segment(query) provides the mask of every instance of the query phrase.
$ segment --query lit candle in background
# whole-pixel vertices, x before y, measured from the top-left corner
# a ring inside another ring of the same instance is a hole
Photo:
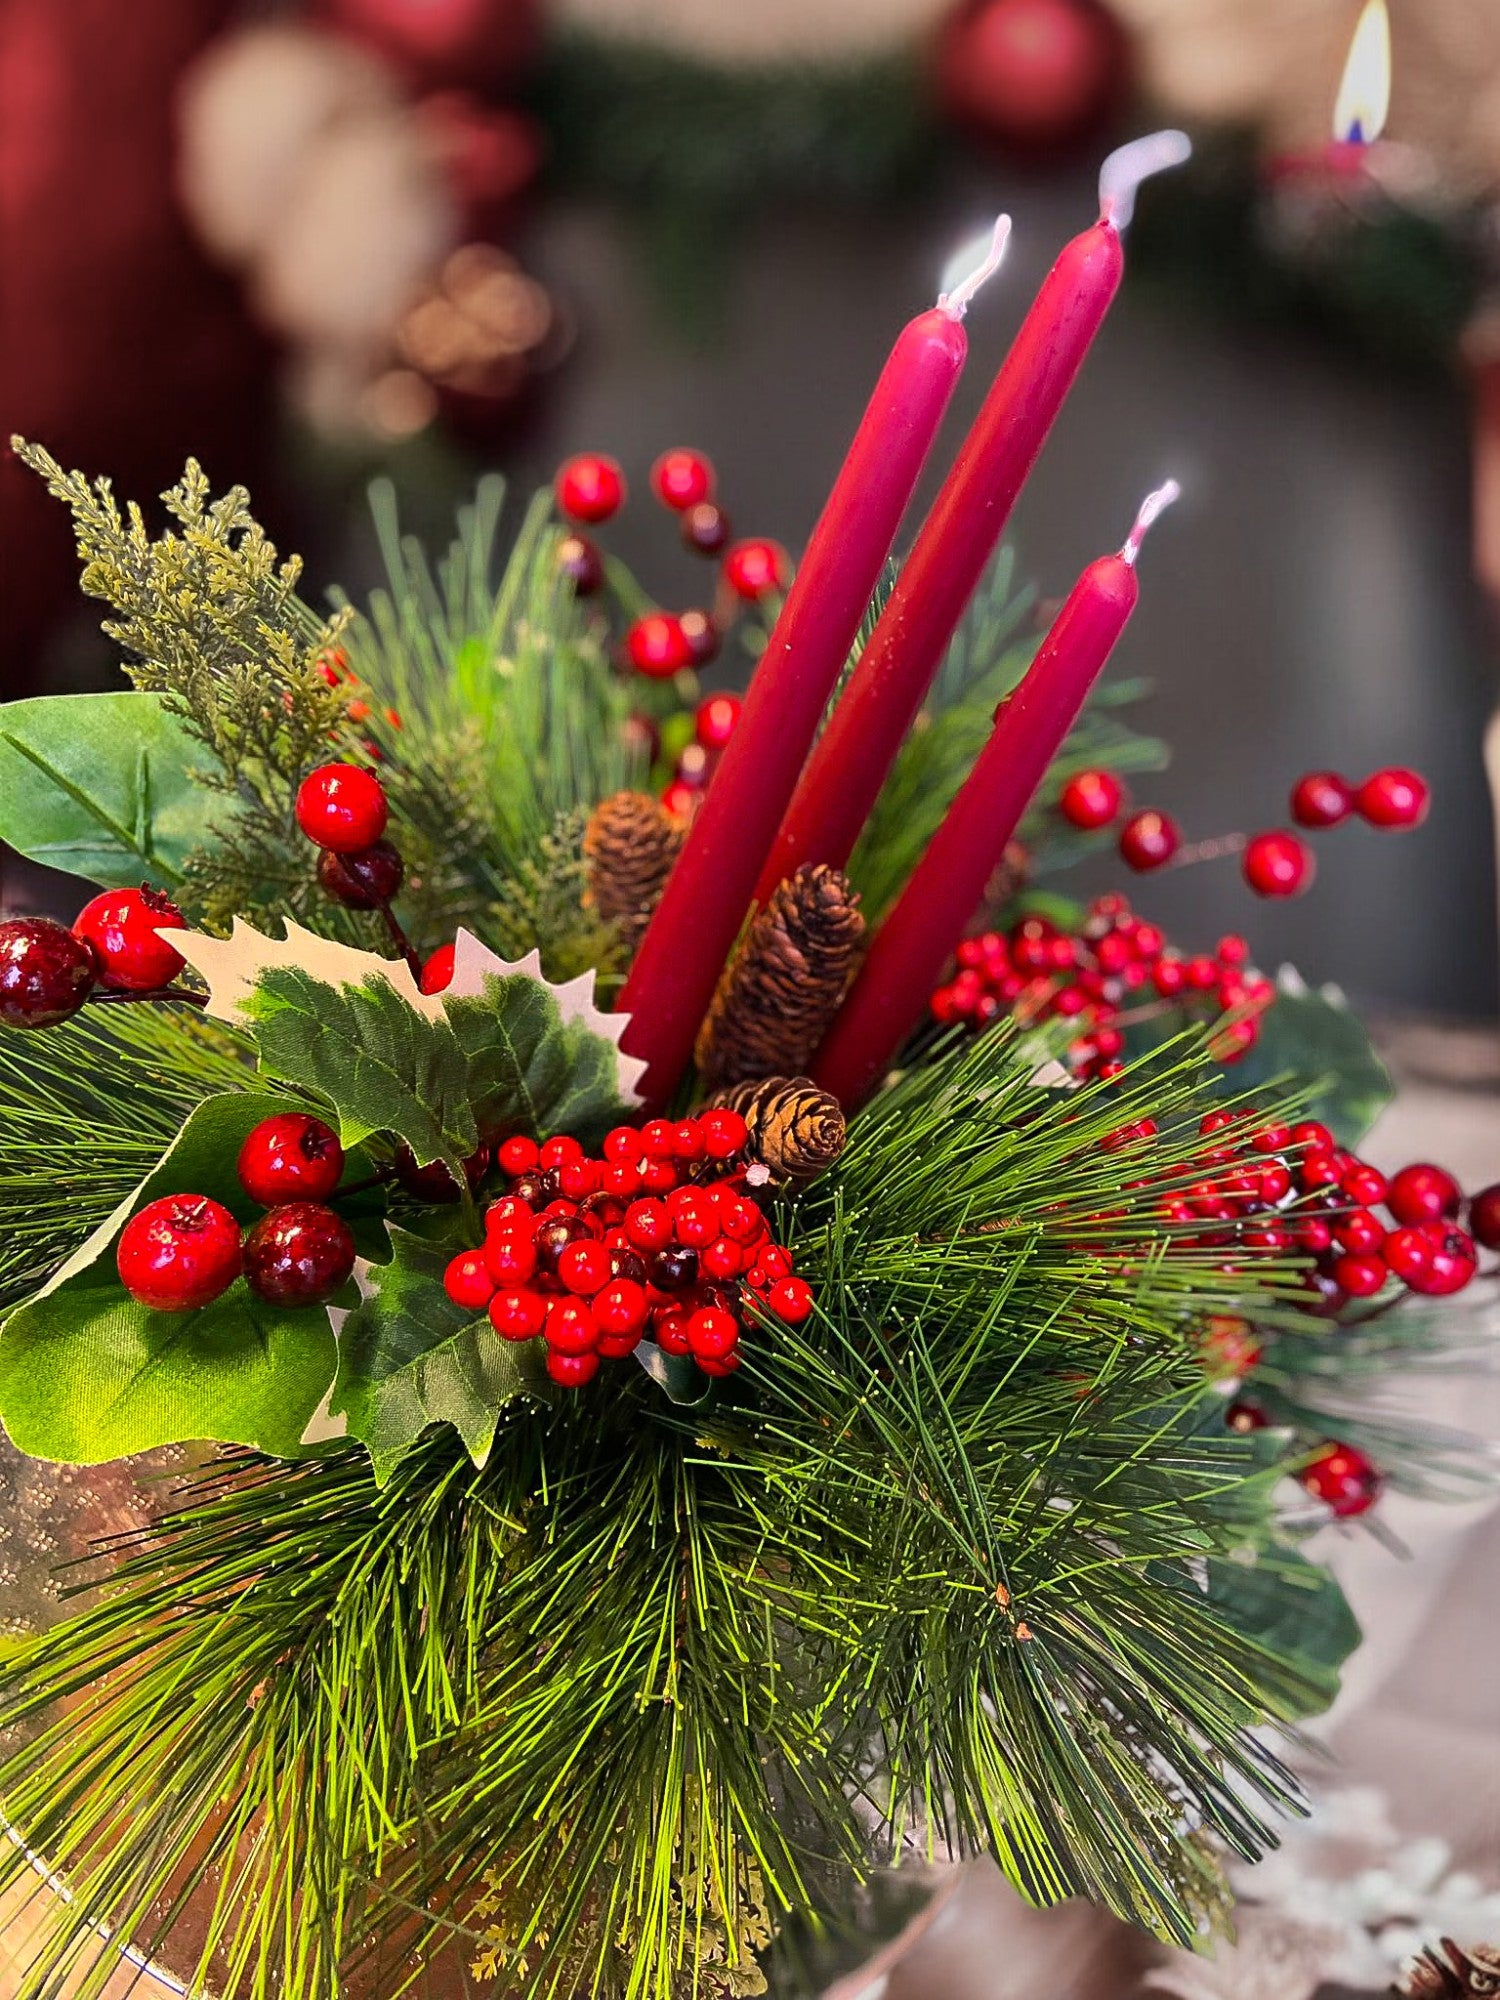
[[[1398,199],[1431,188],[1431,167],[1410,149],[1381,141],[1389,109],[1392,73],[1390,23],[1385,0],[1367,0],[1356,26],[1337,93],[1330,140],[1321,145],[1278,155],[1268,162],[1267,173],[1282,202],[1281,227],[1291,235],[1314,233],[1331,208],[1347,205],[1351,197],[1387,195]]]
[[[967,345],[961,322],[974,291],[999,266],[1010,224],[1001,217],[984,261],[971,277],[906,326],[893,347],[809,543],[749,689],[743,711],[642,942],[617,1004],[632,1017],[621,1045],[648,1065],[639,1089],[652,1107],[664,1103],[684,1070],[728,952],[738,935],[766,854],[789,800],[963,366]]]
[[[1378,139],[1384,128],[1389,108],[1391,73],[1390,23],[1385,0],[1368,0],[1355,30],[1335,106],[1333,129],[1335,146],[1364,148]]]
[[[1019,823],[1135,608],[1139,593],[1135,564],[1145,532],[1180,490],[1171,480],[1147,498],[1121,551],[1094,561],[1081,575],[1059,613],[1023,682],[999,711],[992,735],[882,928],[813,1065],[813,1078],[851,1110],[882,1077],[927,1002]]]
[[[1100,174],[1100,220],[1064,248],[1036,297],[905,564],[874,632],[807,766],[760,875],[756,899],[762,901],[802,863],[845,864],[1044,442],[1115,296],[1123,271],[1121,232],[1130,220],[1137,188],[1147,176],[1185,161],[1191,149],[1184,134],[1168,131],[1139,140],[1109,156]]]

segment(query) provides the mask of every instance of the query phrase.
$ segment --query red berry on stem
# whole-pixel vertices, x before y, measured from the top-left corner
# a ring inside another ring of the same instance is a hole
[[[459,1254],[452,1259],[445,1270],[444,1287],[449,1298],[462,1308],[478,1311],[486,1310],[495,1292],[495,1284],[489,1273],[483,1251],[470,1250]]]
[[[723,565],[724,578],[734,592],[746,601],[756,601],[770,594],[784,591],[790,579],[791,567],[787,552],[776,541],[758,538],[736,542],[726,553]]]
[[[771,1289],[768,1302],[771,1310],[776,1316],[793,1325],[802,1323],[812,1314],[814,1297],[811,1287],[802,1278],[787,1276],[778,1280]]]
[[[1299,825],[1309,828],[1330,827],[1343,821],[1354,808],[1355,791],[1348,781],[1332,771],[1317,771],[1306,774],[1298,780],[1291,793],[1290,805],[1292,817]]]
[[[1327,1446],[1297,1474],[1299,1481],[1309,1493],[1326,1504],[1334,1515],[1340,1518],[1352,1518],[1367,1511],[1379,1496],[1383,1483],[1379,1472],[1367,1455],[1353,1446],[1335,1443]]]
[[[1470,1200],[1468,1218],[1469,1230],[1478,1243],[1490,1250],[1500,1250],[1500,1183],[1495,1183],[1477,1192]]]
[[[560,511],[574,521],[591,524],[606,521],[623,505],[627,490],[623,471],[616,460],[600,453],[585,453],[572,456],[559,467],[554,480],[554,492]]]
[[[699,1120],[703,1135],[705,1150],[709,1158],[721,1160],[731,1158],[742,1150],[748,1141],[749,1129],[743,1115],[731,1109],[719,1107],[704,1111]]]
[[[1074,827],[1087,830],[1098,829],[1111,823],[1118,813],[1124,798],[1124,786],[1118,777],[1106,770],[1088,770],[1077,774],[1064,785],[1059,796],[1059,810]]]
[[[711,499],[716,479],[713,466],[705,455],[689,447],[671,448],[659,456],[651,468],[650,481],[653,493],[664,506],[679,512]]]
[[[587,1385],[598,1372],[600,1361],[596,1351],[566,1352],[552,1347],[546,1356],[546,1367],[550,1378],[561,1387],[581,1388]]]
[[[637,1334],[644,1328],[649,1310],[646,1292],[640,1284],[630,1279],[617,1278],[601,1290],[594,1299],[593,1308],[596,1321],[602,1332],[614,1336]]]
[[[454,974],[456,945],[449,943],[437,948],[423,965],[419,985],[422,993],[428,995],[438,994],[450,987]]]
[[[117,990],[143,992],[169,985],[186,963],[179,953],[156,934],[159,929],[187,929],[186,922],[177,906],[163,893],[145,887],[138,889],[107,890],[94,898],[79,913],[73,925],[73,934],[93,948],[102,985]]]
[[[344,1151],[337,1135],[325,1122],[306,1113],[291,1112],[265,1119],[250,1132],[240,1150],[236,1169],[241,1184],[249,1198],[268,1208],[291,1201],[324,1202],[335,1192],[343,1173]]]
[[[513,1178],[530,1173],[537,1167],[539,1160],[539,1149],[536,1142],[526,1135],[514,1135],[502,1142],[498,1149],[497,1158],[502,1169]]]
[[[503,1289],[512,1289],[525,1286],[536,1272],[538,1259],[536,1249],[529,1233],[523,1227],[487,1233],[483,1259],[493,1286]]]
[[[695,720],[696,741],[704,748],[710,750],[721,749],[726,746],[739,719],[743,705],[740,696],[728,693],[716,693],[704,700],[698,709]]]
[[[1457,1215],[1462,1199],[1461,1190],[1456,1180],[1441,1167],[1428,1163],[1417,1162],[1402,1168],[1390,1180],[1386,1198],[1387,1207],[1400,1223],[1415,1225]]]
[[[1420,825],[1426,818],[1430,802],[1430,790],[1425,780],[1415,771],[1402,767],[1391,767],[1373,773],[1359,788],[1355,798],[1355,809],[1370,825],[1383,829],[1407,829]]]
[[[1285,830],[1276,830],[1253,835],[1243,850],[1241,865],[1244,879],[1253,892],[1266,897],[1290,897],[1301,893],[1310,886],[1315,874],[1315,861],[1310,849],[1297,835]]]
[[[1388,1274],[1387,1266],[1380,1256],[1375,1254],[1349,1252],[1337,1259],[1333,1266],[1332,1275],[1339,1286],[1351,1297],[1369,1297],[1379,1292],[1384,1284]]]
[[[320,856],[317,873],[319,884],[326,894],[347,907],[358,909],[377,909],[389,904],[400,890],[404,877],[404,864],[398,851],[390,841],[380,839],[367,848],[348,854],[325,850]]]
[[[638,618],[627,631],[624,643],[627,660],[634,670],[649,678],[666,679],[692,664],[692,651],[680,620],[672,614],[656,611]]]
[[[558,1276],[567,1290],[580,1297],[591,1298],[608,1284],[612,1275],[612,1259],[609,1251],[601,1242],[589,1240],[572,1243],[562,1253],[558,1260]]]
[[[1154,809],[1145,809],[1132,816],[1120,831],[1118,846],[1121,857],[1136,872],[1147,872],[1163,865],[1175,854],[1180,844],[1180,831],[1169,816]]]
[[[29,917],[0,922],[0,1025],[18,1030],[53,1026],[71,1017],[86,1002],[96,983],[97,964],[92,946],[60,923],[46,917]]]
[[[375,774],[359,765],[333,763],[315,769],[302,781],[296,796],[295,815],[302,832],[319,847],[340,854],[351,854],[372,846],[386,832],[388,805],[383,785]]]
[[[1473,1239],[1451,1222],[1422,1224],[1433,1245],[1432,1261],[1424,1272],[1407,1280],[1411,1289],[1427,1296],[1449,1296],[1465,1288],[1477,1274],[1478,1262]]]
[[[590,1352],[597,1346],[599,1330],[590,1307],[581,1299],[570,1297],[556,1299],[549,1305],[543,1330],[549,1348],[556,1352],[576,1355]]]
[[[325,1304],[340,1288],[353,1271],[356,1251],[353,1235],[345,1221],[332,1209],[313,1202],[295,1202],[273,1209],[252,1227],[244,1241],[244,1265],[247,1284],[264,1301],[290,1310]]]
[[[688,508],[683,513],[681,530],[683,543],[692,552],[704,555],[716,555],[727,546],[732,532],[730,518],[722,508],[710,501],[702,501]]]
[[[222,1294],[239,1275],[242,1267],[240,1227],[228,1209],[207,1197],[188,1193],[164,1197],[150,1203],[127,1223],[117,1244],[116,1265],[121,1282],[134,1299],[160,1312],[183,1312],[203,1307]]]
[[[1412,1286],[1426,1278],[1432,1267],[1437,1246],[1424,1227],[1404,1225],[1389,1232],[1380,1252],[1389,1270],[1404,1282]]]
[[[488,1308],[491,1324],[502,1338],[517,1342],[532,1339],[541,1333],[546,1319],[547,1301],[540,1292],[524,1288],[510,1288],[496,1292]]]
[[[686,1334],[689,1350],[697,1360],[720,1360],[737,1346],[740,1332],[739,1324],[733,1314],[720,1308],[706,1307],[693,1312],[687,1320]]]

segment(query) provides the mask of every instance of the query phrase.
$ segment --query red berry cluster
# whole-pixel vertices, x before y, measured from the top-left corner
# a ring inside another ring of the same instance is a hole
[[[1088,1078],[1108,1078],[1119,1074],[1129,1021],[1172,1008],[1201,1009],[1211,1018],[1232,1013],[1209,1044],[1218,1061],[1231,1062],[1243,1055],[1258,1037],[1257,1014],[1274,1001],[1274,986],[1249,968],[1249,949],[1243,937],[1225,936],[1212,954],[1184,956],[1169,946],[1160,928],[1137,917],[1124,896],[1113,892],[1096,898],[1081,929],[1072,933],[1040,915],[1021,918],[1008,933],[990,931],[959,944],[955,977],[932,995],[930,1009],[938,1022],[969,1022],[980,1028],[1007,1014],[1077,1023],[1079,1034],[1067,1053],[1072,1068]]]
[[[693,739],[679,752],[673,777],[661,794],[662,803],[675,818],[687,820],[692,816],[737,725],[743,707],[739,696],[720,691],[707,697],[699,704],[694,719]]]
[[[134,1298],[158,1312],[187,1312],[210,1304],[243,1274],[252,1293],[283,1310],[326,1304],[347,1280],[355,1262],[355,1242],[346,1222],[327,1204],[343,1174],[344,1154],[337,1136],[323,1121],[296,1111],[263,1120],[246,1138],[238,1159],[238,1177],[248,1196],[269,1211],[243,1234],[233,1214],[219,1202],[195,1192],[166,1196],[148,1204],[127,1223],[116,1247],[119,1279]]]
[[[390,812],[384,786],[377,774],[357,764],[331,763],[314,769],[301,783],[294,802],[298,828],[321,850],[317,880],[328,895],[350,908],[388,910],[404,879],[404,864],[396,847],[384,835]]]
[[[1291,793],[1291,813],[1299,825],[1317,830],[1337,825],[1353,814],[1380,830],[1412,829],[1426,820],[1431,792],[1423,777],[1406,767],[1389,767],[1375,772],[1357,786],[1333,771],[1309,772],[1297,781]]]
[[[769,1225],[749,1186],[743,1160],[748,1128],[738,1112],[713,1108],[695,1117],[618,1127],[604,1141],[602,1158],[590,1158],[573,1137],[552,1137],[540,1144],[522,1135],[501,1142],[497,1156],[511,1189],[485,1211],[486,1243],[452,1258],[444,1285],[456,1305],[487,1313],[496,1331],[509,1341],[546,1340],[548,1373],[560,1386],[581,1387],[594,1378],[601,1360],[631,1355],[648,1332],[664,1354],[691,1357],[705,1374],[724,1377],[737,1367],[747,1291],[786,1323],[801,1323],[814,1308],[811,1288],[794,1274],[792,1253],[771,1241]]]
[[[184,958],[157,933],[164,929],[186,929],[185,918],[165,894],[144,886],[103,891],[85,906],[70,929],[48,917],[19,918],[0,923],[0,1025],[24,1029],[47,1027],[70,1018],[99,989],[134,996],[157,994],[168,988],[185,966]]]

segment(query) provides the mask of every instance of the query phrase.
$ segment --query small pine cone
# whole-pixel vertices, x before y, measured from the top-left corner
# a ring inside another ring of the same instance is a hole
[[[739,1112],[749,1127],[748,1151],[780,1179],[809,1181],[835,1164],[846,1143],[846,1121],[837,1100],[803,1075],[744,1082],[722,1092],[715,1101]]]
[[[1398,1991],[1403,2000],[1475,2000],[1475,1996],[1493,1996],[1500,1992],[1500,1948],[1481,1946],[1471,1951],[1460,1948],[1453,1940],[1444,1938],[1438,1947],[1429,1947],[1409,1967]]]
[[[844,994],[864,936],[864,921],[845,875],[822,864],[801,866],[791,879],[782,882],[754,918],[738,952],[723,977],[698,1037],[695,1057],[702,1080],[711,1090],[767,1075],[794,1075],[808,1066]]]
[[[587,901],[608,921],[614,923],[632,950],[638,945],[681,848],[684,833],[655,798],[642,792],[620,791],[600,803],[589,818],[582,841],[587,879]]]

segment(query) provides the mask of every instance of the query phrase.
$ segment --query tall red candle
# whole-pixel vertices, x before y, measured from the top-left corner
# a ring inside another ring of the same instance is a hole
[[[1184,160],[1190,148],[1183,134],[1165,131],[1121,149],[1106,161],[1100,177],[1101,220],[1066,246],[1040,289],[925,523],[835,712],[812,754],[759,878],[756,899],[762,901],[803,862],[846,863],[1023,486],[1115,296],[1124,269],[1120,233],[1130,217],[1136,188],[1145,175]]]
[[[1000,219],[986,263],[966,283],[908,324],[896,340],[809,543],[748,692],[743,710],[637,954],[617,1005],[631,1016],[621,1047],[648,1064],[639,1088],[650,1106],[664,1103],[688,1063],[696,1033],[745,914],[768,847],[784,812],[960,373],[968,345],[960,322],[972,292],[998,263],[1010,223]]]
[[[812,1068],[815,1080],[851,1109],[883,1075],[926,1003],[1020,821],[1133,611],[1139,594],[1134,562],[1150,521],[1178,495],[1174,481],[1148,497],[1121,552],[1093,562],[1078,579],[1017,692],[1002,706],[990,738],[897,903],[881,926],[861,973],[847,997]]]

